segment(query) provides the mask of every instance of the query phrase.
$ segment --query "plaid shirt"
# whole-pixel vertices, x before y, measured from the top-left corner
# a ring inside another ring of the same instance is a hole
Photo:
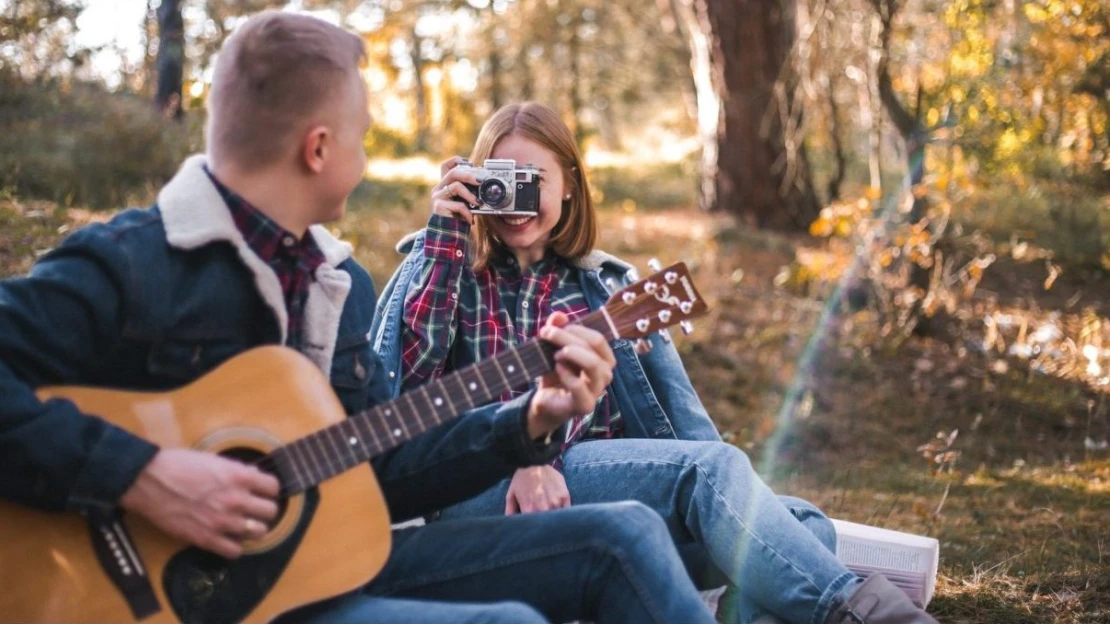
[[[286,345],[297,350],[301,349],[303,342],[303,330],[304,308],[316,268],[325,262],[325,257],[308,231],[300,240],[220,182],[205,168],[228,207],[238,230],[242,235],[250,249],[275,271],[282,288],[288,317]]]
[[[425,262],[420,286],[407,294],[403,316],[402,374],[404,390],[418,386],[435,377],[490,357],[533,338],[553,311],[563,312],[574,322],[590,312],[579,283],[577,269],[552,253],[522,272],[514,258],[506,254],[495,256],[487,268],[476,273],[470,269],[468,253],[468,226],[462,220],[433,215],[425,232],[424,249]],[[622,437],[623,421],[608,391],[600,398],[593,412],[573,419],[562,447],[563,452],[574,443],[588,439]],[[500,400],[510,400],[515,394],[507,391]]]

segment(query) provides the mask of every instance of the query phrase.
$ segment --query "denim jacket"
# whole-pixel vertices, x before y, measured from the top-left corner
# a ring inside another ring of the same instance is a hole
[[[614,396],[625,423],[625,436],[640,438],[666,438],[709,441],[720,440],[719,434],[691,384],[680,358],[670,338],[656,333],[649,338],[653,348],[644,355],[636,354],[632,341],[620,339],[611,343],[618,363],[609,390]],[[403,238],[396,249],[407,255],[387,284],[377,304],[371,334],[373,348],[381,357],[387,372],[390,393],[395,396],[400,390],[403,308],[408,294],[420,285],[423,256],[424,234],[423,230]],[[616,291],[638,280],[635,268],[604,252],[594,251],[577,262],[582,289],[591,310],[597,310],[605,304],[611,294],[606,284],[617,284]]]
[[[190,158],[159,195],[155,208],[125,211],[107,222],[80,229],[39,261],[28,276],[0,281],[0,498],[53,511],[113,506],[157,450],[156,446],[101,419],[81,414],[70,401],[38,401],[33,390],[44,385],[83,385],[136,390],[166,390],[187,384],[235,355],[258,345],[283,343],[287,317],[282,290],[275,273],[246,246],[217,190],[203,171],[204,157]],[[475,495],[522,466],[548,461],[558,445],[538,446],[528,438],[525,417],[528,395],[510,403],[475,410],[373,459],[372,463],[395,521],[421,515]],[[317,270],[305,307],[305,355],[324,371],[348,414],[391,398],[392,386],[370,345],[369,334],[376,297],[371,276],[350,258],[351,248],[316,225],[310,231],[327,259]]]

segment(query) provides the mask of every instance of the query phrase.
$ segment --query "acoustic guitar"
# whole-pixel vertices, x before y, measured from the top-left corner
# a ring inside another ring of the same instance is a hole
[[[347,416],[322,372],[300,353],[277,345],[255,348],[230,359],[190,385],[168,393],[139,393],[80,387],[45,387],[37,393],[42,400],[64,399],[164,448],[191,448],[255,463],[278,477],[281,484],[280,514],[264,537],[246,544],[243,556],[231,561],[169,537],[140,517],[112,511],[85,515],[42,512],[0,500],[0,524],[5,538],[0,547],[0,620],[23,622],[193,622],[211,624],[269,620],[291,609],[354,590],[370,581],[383,566],[390,548],[390,520],[385,502],[368,460],[472,408],[487,404],[507,390],[525,388],[554,365],[552,344],[534,340],[428,383],[387,403]],[[707,306],[694,287],[686,266],[680,262],[614,294],[603,308],[578,321],[613,340],[641,338],[704,312]]]

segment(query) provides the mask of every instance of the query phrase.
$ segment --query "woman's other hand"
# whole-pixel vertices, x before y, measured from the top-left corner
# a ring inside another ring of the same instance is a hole
[[[569,492],[563,475],[549,465],[542,465],[518,469],[512,478],[506,498],[505,515],[553,510],[571,505]]]

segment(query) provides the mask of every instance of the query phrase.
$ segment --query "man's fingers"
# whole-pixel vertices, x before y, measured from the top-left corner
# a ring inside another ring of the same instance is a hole
[[[271,498],[276,498],[280,490],[280,484],[277,478],[254,467],[242,464],[237,464],[240,469],[235,475],[235,482],[239,485],[256,494]]]
[[[584,374],[592,391],[600,395],[612,380],[612,367],[601,359],[597,353],[577,345],[561,348],[555,355],[556,361]]]
[[[239,557],[242,553],[242,547],[237,541],[222,535],[214,535],[197,546],[228,559],[234,559]]]
[[[513,515],[520,512],[519,504],[514,492],[510,491],[507,496],[506,499],[505,515]]]
[[[593,350],[607,362],[612,366],[616,366],[616,361],[615,356],[608,342],[602,334],[596,331],[580,325],[571,325],[561,329],[578,337],[587,343],[592,350]]]
[[[247,516],[264,522],[268,522],[274,519],[277,515],[278,507],[276,503],[272,500],[255,496],[244,495],[237,505],[237,509]]]

